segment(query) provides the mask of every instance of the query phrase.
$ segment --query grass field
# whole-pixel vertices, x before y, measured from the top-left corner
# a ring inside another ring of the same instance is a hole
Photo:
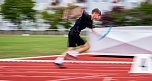
[[[13,58],[24,57],[41,56],[52,55],[61,54],[61,52],[65,51],[65,50],[67,46],[67,38],[64,36],[51,36],[47,35],[39,36],[41,35],[35,36],[18,36],[20,35],[16,36],[12,35],[11,36],[1,35],[0,38],[0,58]]]

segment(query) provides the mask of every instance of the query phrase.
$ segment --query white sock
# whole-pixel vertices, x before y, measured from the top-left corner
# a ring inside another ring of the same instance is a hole
[[[64,59],[65,58],[59,57],[57,57],[54,62],[60,64],[62,64]]]
[[[67,53],[72,56],[77,57],[79,53],[79,52],[72,50],[73,51],[68,51]]]

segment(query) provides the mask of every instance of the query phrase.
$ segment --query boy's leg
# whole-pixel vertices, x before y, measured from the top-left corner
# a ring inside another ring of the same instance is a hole
[[[80,37],[78,33],[69,32],[68,37],[68,47],[70,48],[66,49],[68,50],[61,54],[64,55],[59,57],[55,60],[54,64],[55,63],[58,64],[56,65],[60,67],[61,66],[62,68],[62,64],[65,57],[69,57],[66,59],[75,60],[78,54],[83,52],[87,50],[88,50],[89,46],[89,44],[88,43],[84,43],[86,42]],[[77,50],[75,50],[76,45],[80,46],[79,45],[81,46],[82,47]]]
[[[67,57],[67,59],[71,59],[72,60],[76,59],[77,55],[80,53],[87,51],[90,47],[87,41],[85,44],[80,47],[80,48],[75,50],[75,48],[73,47],[69,47],[68,50],[63,53],[62,52],[62,56],[56,58],[54,63],[57,67],[61,68],[65,68],[62,64],[65,57]]]
[[[79,53],[80,52],[78,52],[74,50],[70,50],[72,51],[68,51],[66,54],[65,59],[68,60],[76,60]]]
[[[60,68],[65,68],[62,64],[68,51],[70,51],[76,49],[73,47],[69,47],[67,50],[67,51],[63,52],[61,56],[57,57],[54,62],[55,65]]]
[[[75,50],[78,51],[80,53],[87,51],[90,47],[88,42],[87,41],[84,45],[80,45],[82,46],[78,49]]]
[[[89,44],[87,42],[83,45],[81,45],[81,47],[79,49],[73,50],[67,52],[67,57],[68,55],[71,59],[72,60],[76,60],[76,58],[78,55],[79,54],[86,51],[90,48]]]

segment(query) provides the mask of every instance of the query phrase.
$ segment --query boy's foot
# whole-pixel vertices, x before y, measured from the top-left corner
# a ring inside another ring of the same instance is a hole
[[[77,58],[67,53],[65,57],[66,60],[77,60]]]
[[[65,67],[61,64],[57,63],[55,63],[53,64],[59,68],[67,68]]]

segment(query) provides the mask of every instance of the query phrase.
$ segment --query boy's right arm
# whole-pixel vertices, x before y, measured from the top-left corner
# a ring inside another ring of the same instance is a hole
[[[79,16],[81,16],[84,10],[80,7],[76,7],[78,8],[71,9],[73,10],[67,9],[64,10],[62,19],[69,19]]]

